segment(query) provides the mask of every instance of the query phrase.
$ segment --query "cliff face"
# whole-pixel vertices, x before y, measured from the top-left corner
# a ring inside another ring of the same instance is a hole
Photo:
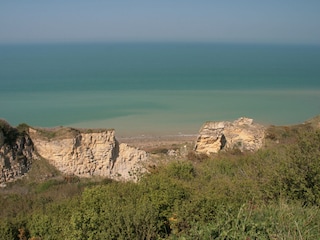
[[[41,129],[30,128],[22,132],[20,132],[6,123],[0,121],[0,183],[12,180],[27,173],[31,166],[34,159],[39,155],[45,159],[63,173],[67,175],[75,175],[83,177],[98,176],[106,177],[117,180],[131,180],[136,181],[142,173],[147,171],[145,165],[147,163],[148,157],[146,152],[117,141],[114,130],[89,130],[85,131],[71,128]],[[255,151],[263,146],[265,130],[263,126],[253,123],[253,119],[241,118],[233,122],[207,122],[202,127],[195,146],[195,151],[210,154],[226,149],[238,149],[241,151]]]
[[[79,176],[89,177],[93,175],[107,177],[118,180],[137,180],[139,174],[145,171],[143,164],[147,159],[147,152],[129,146],[125,144],[119,144],[115,138],[114,134],[114,130],[104,130],[97,132],[81,132],[77,130],[64,128],[52,133],[48,132],[46,133],[50,137],[45,137],[42,131],[30,128],[29,131],[30,135],[33,140],[36,149],[40,156],[46,159],[53,165],[62,172],[66,174],[73,174]],[[55,135],[52,137],[49,135]]]
[[[1,121],[0,132],[0,183],[12,181],[22,176],[27,173],[31,166],[34,156],[34,152],[33,145],[32,141],[27,134],[19,133],[16,129],[11,127],[3,121]]]
[[[262,147],[265,135],[265,128],[261,125],[254,123],[252,119],[246,118],[240,118],[232,122],[225,121],[219,122],[208,122],[204,124],[200,130],[195,146],[195,151],[208,154],[212,153],[216,153],[222,150],[234,149],[238,149],[241,151],[255,151]]]

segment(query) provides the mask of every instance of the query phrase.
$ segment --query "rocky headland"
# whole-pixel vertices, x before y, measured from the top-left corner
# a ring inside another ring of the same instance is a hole
[[[256,123],[252,119],[243,117],[234,121],[208,122],[204,123],[197,135],[186,135],[147,137],[130,137],[117,140],[114,129],[79,129],[60,127],[51,129],[31,127],[25,124],[20,125],[16,128],[11,126],[4,120],[0,120],[0,183],[10,182],[26,175],[32,167],[34,162],[43,159],[66,176],[90,177],[97,176],[123,181],[137,181],[143,173],[148,172],[148,168],[154,164],[152,155],[159,153],[172,157],[184,157],[191,151],[195,154],[213,154],[223,151],[253,152],[263,147],[266,139],[277,140],[273,129]],[[313,127],[320,128],[319,116],[310,121],[304,123]],[[287,126],[279,130],[287,132]]]

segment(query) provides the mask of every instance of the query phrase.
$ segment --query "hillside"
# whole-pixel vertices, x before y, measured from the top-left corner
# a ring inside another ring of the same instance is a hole
[[[0,189],[0,201],[1,207],[0,239],[217,239],[319,239],[320,225],[320,190],[320,145],[319,116],[302,124],[291,126],[270,126],[265,131],[265,140],[262,148],[254,152],[233,148],[210,155],[189,151],[184,155],[170,155],[168,150],[178,150],[186,144],[182,142],[172,143],[154,148],[149,153],[157,164],[148,165],[148,174],[143,175],[137,183],[129,182],[118,182],[99,176],[85,178],[63,174],[42,158],[34,162],[26,177],[7,183],[7,187]],[[1,128],[2,132],[10,132],[10,136],[21,136],[26,128],[21,127],[13,128],[2,122]],[[7,138],[1,144],[9,143],[15,138]]]

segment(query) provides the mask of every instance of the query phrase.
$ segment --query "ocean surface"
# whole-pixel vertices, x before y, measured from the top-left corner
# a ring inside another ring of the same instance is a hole
[[[115,128],[117,136],[157,134],[196,134],[205,121],[233,120],[244,115],[258,122],[265,124],[284,125],[300,123],[320,113],[320,46],[227,44],[155,43],[102,43],[100,44],[54,44],[0,45],[0,117],[15,125],[22,123],[40,127],[69,126],[85,128]]]

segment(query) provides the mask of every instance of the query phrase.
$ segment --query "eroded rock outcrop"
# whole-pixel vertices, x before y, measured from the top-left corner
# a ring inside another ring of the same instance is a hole
[[[82,130],[64,127],[52,129],[29,128],[26,124],[22,131],[12,127],[5,122],[0,122],[0,183],[12,180],[24,175],[31,168],[33,160],[40,156],[45,159],[63,173],[67,175],[76,175],[82,177],[99,176],[106,177],[117,180],[131,180],[136,181],[142,173],[147,172],[146,168],[148,157],[146,152],[130,146],[124,143],[120,143],[115,139],[115,130]],[[221,150],[237,148],[241,151],[254,151],[262,147],[264,138],[264,127],[254,123],[252,119],[245,118],[241,118],[233,122],[207,122],[202,127],[195,146],[195,151],[209,154],[217,152]]]
[[[261,125],[254,123],[252,119],[243,117],[238,119],[233,122],[224,121],[220,122],[206,122],[200,130],[195,146],[195,151],[208,154],[216,153],[222,150],[234,149],[238,149],[243,152],[244,151],[256,151],[262,147],[265,135],[265,127]]]
[[[83,132],[75,129],[67,128],[62,128],[50,131],[30,128],[29,131],[30,135],[33,140],[36,149],[40,156],[48,160],[53,165],[62,172],[66,174],[81,176],[85,177],[94,176],[100,176],[107,177],[118,180],[137,180],[140,174],[146,171],[143,165],[147,158],[147,152],[131,147],[126,144],[119,144],[114,135],[114,130],[102,130],[94,132]]]
[[[17,129],[11,127],[9,124],[2,120],[0,120],[0,179],[0,183],[12,181],[22,176],[27,173],[31,166],[32,160],[34,157],[34,150],[32,141],[26,133],[22,133],[17,131]]]

